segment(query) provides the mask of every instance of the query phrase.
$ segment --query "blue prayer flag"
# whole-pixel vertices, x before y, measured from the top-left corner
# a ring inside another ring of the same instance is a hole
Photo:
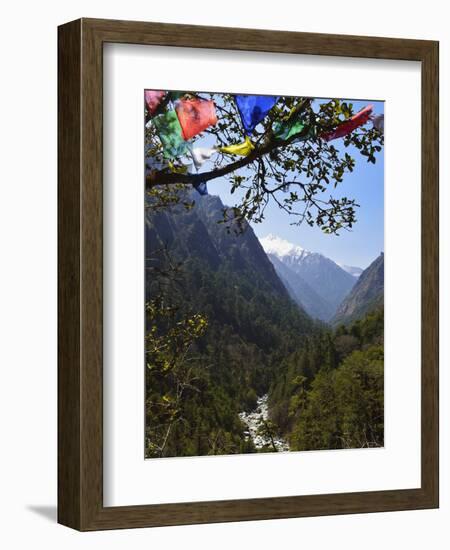
[[[242,122],[246,133],[251,134],[255,128],[265,117],[278,100],[278,96],[250,95],[236,95],[235,99]]]

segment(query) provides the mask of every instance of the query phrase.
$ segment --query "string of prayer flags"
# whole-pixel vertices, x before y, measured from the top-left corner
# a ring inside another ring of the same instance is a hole
[[[250,95],[236,95],[235,98],[236,103],[246,134],[251,134],[257,125],[262,121],[278,100],[278,96]]]
[[[154,114],[160,104],[166,93],[165,91],[145,90],[144,95],[146,105],[150,115]]]
[[[255,148],[248,136],[246,136],[244,142],[238,144],[221,147],[218,150],[223,153],[242,156],[246,156],[250,154]]]
[[[206,161],[210,159],[213,154],[217,153],[217,149],[213,148],[191,147],[190,150],[190,154],[192,158],[195,167],[197,171]]]
[[[354,115],[346,121],[340,124],[335,130],[328,132],[324,132],[319,136],[323,139],[328,142],[329,141],[346,136],[347,135],[359,127],[367,123],[373,110],[373,105],[368,105],[360,111]]]
[[[210,126],[217,124],[217,117],[215,109],[215,105],[213,100],[205,100],[197,98],[191,99],[181,99],[177,102],[176,111],[181,126],[183,139],[186,140],[190,139],[203,131]]]
[[[187,152],[187,144],[182,135],[182,131],[178,117],[176,112],[173,109],[155,117],[153,120],[156,130],[163,146],[163,154],[165,158],[173,159],[181,156]]]
[[[380,132],[384,132],[384,114],[379,114],[377,115],[372,115],[370,118],[372,122],[374,128],[380,131]]]
[[[194,183],[193,185],[196,190],[200,195],[205,196],[203,195],[208,195],[207,183],[204,181],[203,181],[199,183]]]

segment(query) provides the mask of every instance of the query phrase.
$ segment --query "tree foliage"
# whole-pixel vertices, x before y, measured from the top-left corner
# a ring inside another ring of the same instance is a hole
[[[382,446],[384,441],[383,378],[383,349],[379,346],[373,346],[364,351],[358,350],[351,353],[338,368],[331,371],[322,368],[314,379],[290,438],[292,450],[355,448]]]
[[[215,155],[211,169],[200,174],[186,173],[185,159],[175,159],[164,167],[147,174],[147,190],[151,192],[156,187],[162,187],[159,193],[167,193],[169,185],[194,184],[223,177],[229,184],[232,192],[241,191],[239,200],[233,208],[224,212],[224,221],[230,219],[258,223],[264,220],[267,205],[272,201],[293,219],[292,223],[299,225],[304,222],[320,227],[325,233],[338,233],[343,229],[351,229],[356,221],[356,210],[358,206],[354,199],[344,196],[336,196],[333,192],[343,180],[346,173],[354,171],[355,163],[353,153],[358,153],[373,164],[383,145],[383,133],[369,125],[363,126],[346,136],[343,141],[344,152],[337,149],[333,143],[324,141],[320,135],[347,120],[354,114],[352,104],[335,98],[327,102],[304,98],[281,96],[267,116],[256,128],[252,137],[256,148],[246,157],[234,157],[221,153]],[[218,123],[204,131],[214,138],[219,147],[242,141],[244,136],[240,118],[232,94],[194,94],[215,101],[219,115]],[[162,153],[162,147],[154,127],[149,123],[146,130],[146,155],[151,158],[159,158]],[[278,137],[274,131],[275,126],[299,119],[304,126],[302,131],[285,139]],[[165,102],[161,109],[170,109],[170,103]]]
[[[382,446],[384,441],[384,390],[383,347],[384,313],[381,308],[348,326],[341,326],[333,333],[326,331],[309,338],[305,346],[288,357],[280,366],[280,374],[271,386],[270,399],[272,416],[289,442],[292,450],[306,450],[352,448]]]

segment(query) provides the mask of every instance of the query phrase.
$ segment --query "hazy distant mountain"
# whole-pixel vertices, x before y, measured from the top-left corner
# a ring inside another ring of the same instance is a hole
[[[379,257],[362,273],[351,292],[343,301],[339,307],[333,319],[333,324],[338,324],[350,322],[361,318],[371,310],[383,305],[384,299],[384,255],[382,252]]]
[[[346,265],[338,264],[342,269],[353,276],[357,278],[358,277],[362,274],[363,270],[362,268],[354,266],[350,266]]]
[[[288,290],[293,298],[304,307],[307,312],[314,317],[324,320],[329,320],[334,314],[337,308],[344,298],[352,289],[356,281],[356,277],[350,274],[334,262],[321,254],[308,251],[297,245],[271,234],[259,240],[274,265],[280,278],[285,282]],[[280,264],[289,270],[281,268]]]
[[[324,299],[299,275],[274,254],[267,254],[273,264],[278,275],[284,284],[290,295],[311,317],[322,320],[329,320],[335,313],[334,307]]]

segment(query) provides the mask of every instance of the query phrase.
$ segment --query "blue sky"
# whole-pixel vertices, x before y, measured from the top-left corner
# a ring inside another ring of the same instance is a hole
[[[271,204],[267,207],[265,219],[261,224],[251,224],[258,238],[271,233],[312,251],[321,253],[339,263],[366,268],[384,249],[384,151],[378,154],[376,164],[369,163],[355,150],[348,147],[347,151],[356,159],[356,165],[354,171],[345,175],[344,180],[332,193],[334,197],[345,196],[355,199],[360,206],[356,211],[357,222],[351,231],[341,231],[339,236],[333,235],[325,235],[317,226],[311,227],[305,223],[300,226],[289,225],[292,221],[288,215],[280,210],[276,204]],[[219,195],[226,206],[231,206],[236,203],[236,196],[229,193],[229,184],[224,180],[213,180],[208,183],[209,193]],[[374,114],[384,113],[384,102],[350,100],[354,106],[355,112],[369,103],[374,104]],[[343,139],[338,139],[333,142],[336,148],[344,150]]]

